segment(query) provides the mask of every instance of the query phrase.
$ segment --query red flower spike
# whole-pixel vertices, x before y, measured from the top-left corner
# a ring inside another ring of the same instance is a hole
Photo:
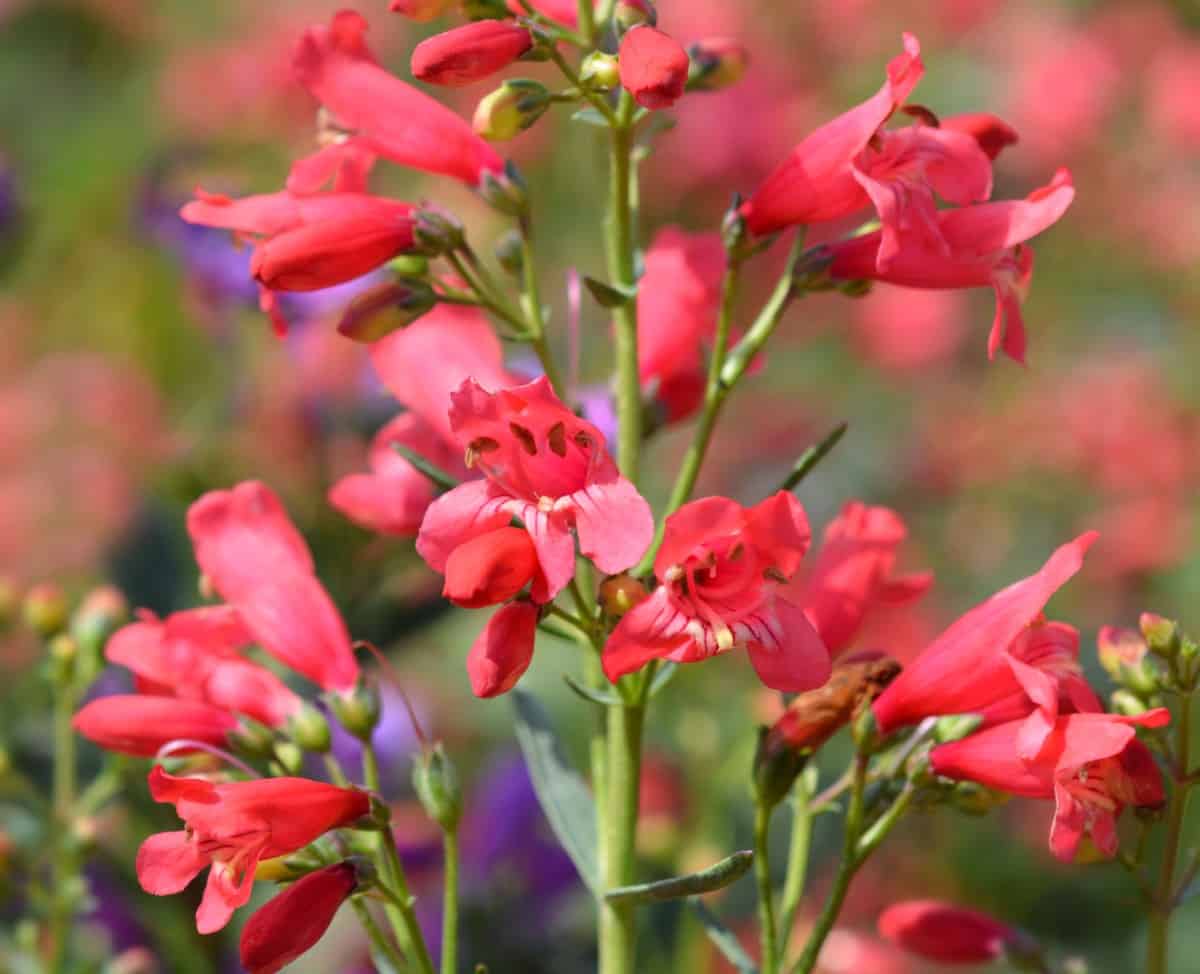
[[[310,551],[274,493],[261,482],[247,481],[229,490],[211,491],[195,502],[188,511],[187,524],[199,566],[219,594],[238,611],[247,628],[268,653],[328,691],[347,691],[355,685],[359,672],[343,620],[316,575]]]
[[[878,929],[883,937],[909,953],[943,964],[984,964],[1002,957],[1008,944],[1023,944],[1028,941],[1024,934],[984,913],[937,900],[910,900],[891,905],[879,916]]]
[[[885,237],[878,231],[829,245],[830,274],[835,280],[876,280],[913,288],[944,289],[991,287],[996,295],[996,310],[988,342],[989,358],[1001,349],[1016,362],[1025,361],[1026,335],[1020,305],[1032,275],[1032,252],[1023,243],[1057,222],[1075,198],[1069,171],[1062,169],[1050,183],[1021,200],[999,201],[937,212],[938,234],[949,250],[943,252],[915,242],[903,241],[882,270],[879,259]]]
[[[234,911],[250,899],[257,862],[296,852],[330,830],[352,825],[371,811],[368,793],[300,778],[287,777],[215,784],[205,779],[170,776],[156,765],[148,777],[153,800],[173,804],[188,828],[183,831],[154,834],[144,841],[137,855],[136,868],[141,888],[154,895],[168,895],[182,891],[206,866],[212,865],[196,919],[199,933],[212,933],[226,926]]]
[[[937,774],[954,779],[975,781],[988,787],[1029,798],[1054,800],[1056,808],[1050,836],[1050,852],[1061,861],[1073,861],[1086,834],[1104,856],[1111,858],[1118,851],[1117,819],[1125,805],[1157,807],[1165,801],[1161,773],[1147,749],[1135,737],[1135,726],[1162,727],[1171,721],[1168,709],[1159,708],[1134,717],[1095,712],[1070,714],[1057,719],[1036,756],[1023,755],[1025,723],[1014,720],[932,749],[930,765]]]
[[[94,699],[79,710],[73,718],[72,725],[79,734],[106,750],[141,757],[154,757],[164,745],[176,740],[191,740],[216,747],[225,747],[228,735],[239,727],[238,719],[226,710],[199,700],[183,700],[167,696],[134,694],[121,694]]]
[[[539,610],[535,605],[527,601],[516,601],[502,607],[491,618],[472,646],[467,659],[467,669],[473,693],[479,698],[490,698],[506,693],[514,687],[531,663],[533,654]]]
[[[417,45],[412,54],[411,67],[413,76],[426,83],[455,87],[467,85],[486,78],[513,63],[532,47],[532,37],[526,28],[509,21],[481,20],[431,37]]]
[[[240,955],[242,964],[250,974],[274,974],[307,952],[321,939],[342,904],[357,889],[357,875],[353,863],[342,862],[310,873],[293,883],[254,913],[243,928],[240,943]]]
[[[826,528],[821,549],[810,574],[789,588],[834,658],[851,645],[870,609],[879,604],[905,602],[920,598],[934,581],[931,572],[897,577],[893,573],[898,549],[907,536],[907,528],[897,513],[885,507],[871,507],[857,501],[850,501]]]
[[[303,226],[282,233],[262,243],[255,249],[250,268],[252,276],[265,288],[282,291],[313,291],[347,282],[370,272],[413,246],[413,221],[409,216],[395,217],[370,216],[343,217]]]
[[[334,15],[329,25],[309,28],[304,34],[293,56],[293,68],[300,82],[331,112],[340,126],[354,133],[358,141],[372,152],[400,165],[453,177],[477,188],[486,173],[502,174],[504,162],[489,144],[474,134],[469,124],[444,106],[387,72],[378,64],[363,40],[368,24],[360,14],[345,9]]]
[[[446,562],[443,595],[452,602],[464,608],[480,608],[505,602],[519,593],[536,575],[538,567],[537,553],[529,534],[520,528],[502,527],[465,542],[453,550]]]
[[[651,26],[640,26],[629,31],[622,40],[619,51],[619,69],[621,84],[643,108],[654,110],[668,108],[683,96],[686,87],[690,64],[687,53],[681,45],[668,35]]]
[[[613,681],[658,657],[682,663],[695,662],[735,648],[746,648],[759,677],[769,687],[786,692],[799,692],[823,685],[832,671],[828,652],[800,607],[787,598],[783,587],[796,571],[811,539],[807,519],[799,502],[790,493],[780,492],[750,509],[721,497],[709,497],[687,504],[667,519],[663,542],[655,561],[655,573],[662,585],[621,619],[605,646],[602,659],[606,675]]]
[[[1002,590],[958,619],[913,661],[872,706],[881,731],[885,733],[920,721],[924,717],[976,712],[1019,689],[1010,669],[1008,650],[1027,627],[1037,619],[1053,594],[1080,570],[1084,555],[1098,535],[1092,531],[1057,549],[1039,572]]]
[[[618,469],[606,450],[603,433],[565,407],[543,377],[530,383],[490,393],[469,378],[453,396],[450,419],[455,435],[467,453],[468,464],[484,472],[483,480],[468,481],[441,496],[429,507],[417,540],[417,551],[435,571],[443,572],[456,547],[520,519],[536,550],[539,566],[530,597],[540,605],[553,599],[575,575],[575,533],[581,551],[605,574],[616,574],[634,565],[645,551],[653,535],[653,519],[648,504]]]

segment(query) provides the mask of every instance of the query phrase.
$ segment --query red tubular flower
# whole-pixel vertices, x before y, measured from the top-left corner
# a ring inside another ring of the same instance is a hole
[[[911,900],[892,904],[878,918],[878,930],[883,937],[909,953],[943,964],[982,964],[1001,958],[1009,945],[1028,946],[1029,941],[1026,935],[984,913],[937,900]]]
[[[1057,549],[1037,573],[1009,586],[962,616],[911,662],[872,706],[880,729],[885,734],[929,716],[977,712],[1019,688],[1006,651],[1037,618],[1052,595],[1080,569],[1084,555],[1098,535],[1092,531]]]
[[[196,198],[181,207],[180,215],[186,222],[229,230],[236,235],[249,238],[270,237],[305,226],[349,218],[403,219],[412,212],[412,204],[359,192],[339,192],[300,194],[288,191],[234,198],[197,189]]]
[[[293,883],[254,913],[243,928],[240,943],[240,955],[242,964],[250,974],[274,974],[307,952],[321,939],[343,902],[356,891],[358,881],[354,865],[349,862],[341,862],[310,873]]]
[[[503,69],[526,53],[532,47],[532,37],[527,29],[511,21],[482,20],[435,35],[419,43],[412,53],[411,68],[413,76],[428,83],[456,87],[479,81]]]
[[[370,799],[366,792],[299,778],[278,778],[216,784],[204,779],[171,776],[155,765],[148,778],[153,800],[174,805],[187,830],[154,834],[144,841],[137,855],[136,868],[141,887],[155,896],[181,892],[206,866],[212,866],[197,915],[197,928],[200,933],[211,933],[224,928],[235,910],[250,899],[257,862],[295,852],[331,830],[350,825],[370,812]]]
[[[1170,712],[1163,707],[1132,717],[1094,712],[1059,716],[1038,753],[1029,759],[1022,753],[1024,722],[1007,722],[933,749],[930,755],[931,766],[937,774],[954,779],[976,781],[988,787],[1029,798],[1054,799],[1056,807],[1050,838],[1051,853],[1063,862],[1074,860],[1082,837],[1088,834],[1102,854],[1111,858],[1118,849],[1117,820],[1125,805],[1156,808],[1165,801],[1161,774],[1148,749],[1136,739],[1135,726],[1161,727],[1170,722]]]
[[[751,232],[761,236],[793,225],[827,221],[850,214],[865,205],[866,200],[852,170],[852,163],[868,146],[882,125],[907,98],[920,79],[924,70],[917,38],[905,33],[903,40],[905,50],[888,64],[886,82],[874,96],[813,132],[803,140],[743,206],[741,212]]]
[[[851,645],[870,609],[877,604],[905,602],[918,598],[928,590],[933,580],[931,572],[893,577],[898,548],[907,536],[907,528],[897,513],[885,507],[870,507],[858,501],[850,501],[826,528],[821,549],[811,572],[789,588],[834,658]]]
[[[940,129],[964,133],[974,138],[988,158],[994,160],[1005,147],[1016,144],[1020,139],[1017,131],[997,116],[986,113],[968,113],[940,119]]]
[[[495,612],[472,646],[467,659],[467,670],[473,693],[478,697],[489,698],[508,692],[515,686],[532,661],[539,611],[537,606],[527,601],[514,601],[502,607]]]
[[[347,282],[370,272],[413,246],[413,220],[407,215],[398,218],[373,216],[344,217],[304,226],[280,234],[256,246],[250,266],[252,276],[265,287],[277,291],[305,291],[318,290]]]
[[[687,53],[677,41],[653,27],[643,25],[629,31],[622,40],[619,50],[619,71],[621,84],[641,107],[654,110],[668,108],[683,96],[686,87],[690,64]]]
[[[208,492],[188,510],[187,524],[200,568],[223,598],[238,611],[247,628],[267,652],[327,690],[344,691],[353,687],[359,675],[343,620],[316,575],[310,551],[274,493],[261,482],[246,481],[229,490]]]
[[[664,408],[666,422],[682,421],[698,408],[703,398],[705,367],[700,347],[715,331],[721,297],[721,284],[725,266],[725,250],[718,233],[691,234],[672,226],[659,230],[645,255],[645,272],[640,282],[637,296],[639,374],[643,387]]]
[[[468,481],[438,498],[428,509],[417,540],[417,551],[434,570],[445,573],[448,561],[458,547],[508,524],[513,517],[520,519],[537,552],[538,572],[533,580],[532,599],[539,604],[552,600],[575,574],[575,530],[580,549],[603,572],[614,575],[632,566],[647,549],[653,534],[653,518],[647,503],[621,474],[605,449],[603,433],[565,407],[544,378],[491,393],[469,378],[452,397],[450,424],[468,456],[468,464],[482,470],[486,479]]]
[[[191,740],[218,747],[225,747],[229,733],[237,729],[238,720],[226,710],[198,700],[184,700],[158,695],[121,694],[95,699],[79,710],[71,723],[81,735],[104,749],[140,757],[153,757],[165,745],[176,740]]]
[[[368,24],[360,14],[345,9],[334,15],[328,26],[313,26],[304,33],[293,57],[293,68],[299,80],[335,117],[339,125],[354,132],[359,142],[376,154],[404,166],[457,178],[475,188],[486,173],[502,174],[503,160],[487,142],[475,135],[469,124],[444,106],[387,72],[379,65],[363,40]]]
[[[882,269],[879,258],[885,242],[881,230],[829,245],[830,275],[839,280],[871,279],[914,288],[945,289],[992,287],[998,300],[989,340],[989,356],[993,358],[1000,347],[1015,361],[1024,362],[1026,339],[1020,304],[1032,274],[1032,253],[1023,243],[1054,224],[1063,215],[1075,196],[1069,172],[1062,168],[1048,185],[1033,192],[1026,199],[978,204],[937,213],[938,234],[949,250],[932,249],[916,240],[904,240]]]
[[[528,533],[522,529],[505,526],[475,537],[456,547],[446,562],[443,596],[463,608],[478,608],[502,603],[516,596],[537,575],[538,563],[536,550]]]
[[[605,645],[602,661],[606,675],[613,681],[658,657],[682,663],[702,660],[737,647],[745,647],[759,676],[768,687],[786,692],[800,692],[822,685],[829,678],[831,666],[828,652],[800,607],[786,598],[782,587],[795,573],[811,539],[803,507],[790,493],[780,492],[748,509],[727,498],[711,497],[689,503],[667,519],[663,543],[655,560],[655,573],[662,585],[623,617]]]
[[[205,702],[217,707],[245,715],[273,727],[281,726],[302,707],[302,700],[269,670],[241,657],[237,651],[253,642],[253,637],[230,606],[216,606],[177,612],[160,621],[150,612],[142,612],[140,620],[118,630],[107,643],[104,654],[109,661],[127,667],[137,676],[139,688],[146,692],[155,692]]]

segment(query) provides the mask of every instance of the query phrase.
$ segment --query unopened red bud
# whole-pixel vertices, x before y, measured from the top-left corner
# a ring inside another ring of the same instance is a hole
[[[391,0],[389,7],[390,11],[418,22],[428,22],[446,13],[454,4],[455,0]]]
[[[270,290],[307,291],[324,289],[363,276],[414,245],[413,219],[406,213],[381,212],[377,214],[348,215],[305,225],[281,233],[259,244],[252,255],[250,270],[254,278]]]
[[[653,110],[668,108],[684,95],[691,63],[687,53],[677,41],[653,27],[643,26],[629,31],[622,40],[619,53],[620,80],[622,85],[640,106]]]
[[[412,54],[411,67],[414,76],[428,83],[454,87],[466,85],[483,79],[508,66],[530,50],[533,41],[528,30],[512,21],[481,20],[431,37],[417,45]]]
[[[614,9],[614,18],[620,30],[628,30],[636,26],[645,25],[655,26],[657,22],[657,11],[651,0],[618,0]]]
[[[473,120],[475,132],[489,141],[505,141],[513,138],[536,123],[549,107],[551,103],[549,90],[538,82],[527,79],[514,79],[506,82],[479,102]]]
[[[321,939],[343,902],[359,888],[359,880],[354,863],[347,861],[311,873],[292,884],[253,914],[243,930],[240,943],[241,961],[249,974],[274,974],[308,951]]]
[[[981,912],[934,900],[913,900],[895,904],[887,908],[879,918],[878,927],[882,936],[904,950],[928,960],[951,964],[982,964],[1001,958],[1013,948],[1025,953],[1038,948],[1028,935]]]
[[[599,592],[600,603],[606,613],[614,617],[619,617],[624,615],[646,598],[648,594],[644,584],[639,580],[628,574],[622,574],[607,579],[601,584]]]
[[[433,308],[437,302],[437,296],[427,282],[419,280],[404,280],[382,284],[356,296],[344,311],[337,327],[340,334],[354,341],[368,344],[412,323]]]
[[[710,38],[693,43],[688,49],[691,64],[688,82],[688,90],[715,91],[729,87],[739,82],[743,77],[749,64],[749,52],[741,43],[730,38]]]
[[[53,583],[40,583],[28,590],[23,602],[23,618],[26,625],[43,638],[48,638],[59,632],[65,627],[68,617],[68,606],[66,596],[60,587]]]

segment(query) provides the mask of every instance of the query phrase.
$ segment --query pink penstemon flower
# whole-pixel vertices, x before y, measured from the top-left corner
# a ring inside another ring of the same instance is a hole
[[[711,497],[691,502],[667,519],[663,542],[653,565],[660,587],[623,617],[606,642],[602,659],[605,672],[613,681],[655,659],[693,663],[736,648],[745,648],[762,681],[771,688],[796,693],[823,684],[832,670],[828,651],[799,606],[788,599],[784,586],[796,571],[811,539],[804,508],[789,493],[781,492],[748,509],[727,498]]]

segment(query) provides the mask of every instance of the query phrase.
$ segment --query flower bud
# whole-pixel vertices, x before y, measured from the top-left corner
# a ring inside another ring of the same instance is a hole
[[[1135,694],[1126,689],[1121,689],[1113,692],[1110,699],[1112,711],[1123,716],[1139,716],[1145,713],[1149,708]]]
[[[308,752],[327,753],[330,747],[330,728],[324,715],[314,707],[306,703],[288,720],[287,731],[296,744]]]
[[[388,263],[387,270],[401,278],[425,278],[429,271],[429,259],[422,255],[410,253],[398,256]]]
[[[1158,691],[1160,682],[1158,670],[1149,654],[1149,645],[1137,631],[1106,626],[1100,630],[1098,638],[1098,657],[1102,666],[1114,681],[1143,697],[1147,697]]]
[[[618,58],[614,55],[599,51],[594,51],[584,58],[580,70],[580,79],[589,87],[597,90],[606,91],[613,89],[620,83],[619,64]]]
[[[729,87],[739,82],[744,75],[749,63],[749,53],[743,45],[733,39],[719,37],[698,41],[689,46],[688,53],[691,62],[687,86],[688,90],[713,91]]]
[[[413,782],[416,793],[426,813],[446,832],[454,832],[457,828],[462,812],[462,794],[456,770],[439,742],[433,749],[420,756],[414,763]]]
[[[549,108],[551,103],[549,90],[541,83],[528,79],[513,79],[503,83],[500,87],[483,98],[478,104],[473,121],[474,131],[482,137],[491,141],[505,141],[513,138],[533,125]]]
[[[626,573],[607,578],[601,585],[599,591],[600,604],[608,615],[619,618],[631,610],[648,596],[645,585],[641,581]]]
[[[312,872],[293,883],[254,913],[244,927],[240,942],[240,954],[243,967],[251,974],[274,974],[311,949],[323,936],[343,902],[360,888],[360,877],[354,861],[346,861]]]
[[[409,19],[420,22],[427,22],[443,15],[454,5],[455,0],[391,0],[389,10]]]
[[[489,171],[483,175],[480,186],[480,194],[487,203],[499,212],[512,216],[522,216],[528,210],[528,187],[514,164],[510,161],[506,164],[503,176],[499,177]]]
[[[339,333],[354,341],[368,344],[412,323],[433,308],[437,302],[437,296],[427,281],[409,279],[382,284],[356,296],[346,308],[337,327]]]
[[[129,614],[128,604],[122,593],[113,586],[102,586],[90,591],[73,615],[70,624],[70,632],[77,641],[82,652],[91,657],[99,658],[108,639],[127,619]]]
[[[381,713],[381,703],[377,688],[361,678],[352,691],[347,694],[333,694],[327,698],[331,709],[341,725],[353,735],[361,740],[369,741],[379,721]]]
[[[977,714],[964,714],[940,717],[935,724],[933,738],[939,744],[960,740],[972,734],[979,729],[983,722],[983,718]]]
[[[1174,656],[1180,649],[1181,641],[1178,623],[1153,613],[1143,613],[1139,620],[1139,627],[1150,650],[1156,654],[1168,658]]]
[[[301,771],[304,761],[304,751],[294,743],[289,741],[275,741],[273,755],[277,766],[288,776],[297,775]]]
[[[59,632],[65,627],[68,617],[68,606],[66,597],[61,588],[53,583],[40,583],[28,590],[23,602],[23,618],[26,625],[40,636],[47,639]]]
[[[59,633],[48,642],[49,660],[49,671],[52,679],[58,686],[65,686],[71,683],[74,678],[79,652],[78,644],[71,636],[65,633]]]
[[[524,263],[523,240],[518,230],[510,230],[500,237],[494,248],[494,253],[498,262],[509,274],[519,278],[523,274]]]
[[[776,805],[786,797],[796,779],[803,770],[811,753],[790,747],[783,736],[775,733],[776,726],[771,728],[760,728],[753,768],[753,791],[757,803],[769,809]]]
[[[275,745],[275,733],[271,728],[257,721],[243,717],[236,727],[228,735],[228,743],[238,754],[255,760],[273,757]]]
[[[655,26],[657,22],[657,11],[651,0],[618,0],[614,9],[614,18],[619,30],[623,32],[641,25]]]
[[[931,900],[914,900],[893,904],[883,912],[878,921],[878,929],[882,936],[904,950],[922,958],[948,964],[982,964],[1001,958],[1012,948],[1024,952],[1039,949],[1028,935],[985,914],[949,903]]]
[[[448,214],[429,209],[424,209],[415,214],[414,240],[421,256],[432,257],[442,256],[459,250],[464,246],[465,240],[462,223]]]
[[[652,110],[668,108],[684,95],[690,66],[687,53],[675,39],[651,26],[643,26],[629,31],[622,40],[619,53],[620,82],[641,107]]]
[[[413,76],[427,83],[455,87],[471,84],[505,68],[530,50],[533,42],[529,30],[512,21],[487,19],[475,22],[436,35],[419,43],[412,53],[411,66]]]

